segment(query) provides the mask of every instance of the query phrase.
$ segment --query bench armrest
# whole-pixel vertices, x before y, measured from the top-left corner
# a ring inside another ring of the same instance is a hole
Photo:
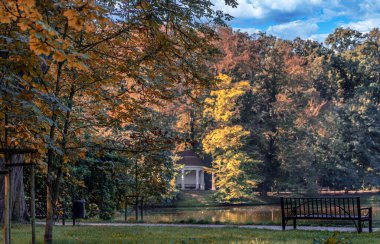
[[[368,216],[372,214],[372,207],[367,207],[363,208],[360,208],[360,211],[365,210],[366,210],[366,214],[363,216]]]
[[[360,208],[360,210],[369,210],[373,208],[371,207],[367,207],[363,208]]]

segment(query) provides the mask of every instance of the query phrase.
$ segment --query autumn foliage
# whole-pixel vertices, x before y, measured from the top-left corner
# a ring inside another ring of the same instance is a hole
[[[67,165],[83,159],[92,149],[101,154],[112,151],[143,162],[148,160],[157,164],[157,170],[165,167],[164,163],[154,158],[157,154],[170,149],[174,144],[175,134],[170,132],[171,124],[170,117],[163,107],[213,83],[214,79],[207,68],[216,50],[211,41],[217,37],[212,25],[222,24],[229,16],[211,9],[208,1],[178,3],[173,1],[86,1],[13,0],[0,2],[1,86],[1,117],[3,124],[1,131],[1,140],[3,147],[32,147],[38,149],[38,160],[41,172],[45,174],[47,216],[45,234],[45,243],[52,243],[53,220],[60,197],[61,180],[69,174]]]

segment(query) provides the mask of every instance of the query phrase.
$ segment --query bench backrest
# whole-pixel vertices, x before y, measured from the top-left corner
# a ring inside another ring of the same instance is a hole
[[[360,216],[360,197],[338,197],[316,198],[289,198],[281,197],[281,205],[283,217],[304,217],[306,216],[310,218],[343,218],[349,216]]]

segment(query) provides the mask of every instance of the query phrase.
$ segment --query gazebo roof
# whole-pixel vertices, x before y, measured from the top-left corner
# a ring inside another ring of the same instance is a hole
[[[181,152],[180,151],[179,156],[183,157],[177,163],[177,164],[181,164],[187,166],[206,166],[199,156],[194,152],[190,150],[185,151]]]

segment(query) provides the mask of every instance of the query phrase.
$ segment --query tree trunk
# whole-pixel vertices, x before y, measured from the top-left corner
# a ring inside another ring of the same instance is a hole
[[[211,179],[212,183],[211,190],[214,190],[215,192],[216,188],[216,177],[214,173],[212,171],[212,178]]]
[[[264,196],[268,196],[268,189],[266,183],[262,183],[264,184],[262,185],[260,195],[266,197]]]
[[[11,203],[12,217],[12,221],[18,221],[20,222],[29,220],[28,211],[25,199],[24,189],[23,174],[23,167],[13,167],[11,174],[11,188],[12,196]],[[0,175],[0,222],[3,223],[4,219],[4,175]],[[23,159],[22,155],[13,155],[11,162],[14,163],[22,163]],[[1,170],[4,170],[4,162],[1,162]]]
[[[47,200],[46,209],[46,221],[44,239],[44,243],[48,244],[53,243],[53,226],[55,221],[54,219],[56,212],[56,204],[59,197],[60,187],[63,169],[63,156],[59,156],[56,172],[56,177],[53,179],[51,171],[54,170],[52,166],[54,162],[52,151],[50,151],[48,163],[48,173],[46,187]],[[75,93],[75,88],[73,84],[70,89],[70,92],[68,104],[69,112],[67,110],[64,125],[63,136],[61,144],[61,147],[66,155],[66,148],[70,118],[70,112],[73,106],[73,100]],[[50,137],[54,138],[55,131],[55,127],[52,127]],[[56,116],[57,115],[53,114],[52,119],[54,121],[56,120]]]
[[[44,242],[45,244],[49,244],[53,243],[53,235],[54,215],[54,203],[51,192],[52,190],[51,181],[48,180],[47,185],[47,193],[46,212],[46,221],[44,237]]]

